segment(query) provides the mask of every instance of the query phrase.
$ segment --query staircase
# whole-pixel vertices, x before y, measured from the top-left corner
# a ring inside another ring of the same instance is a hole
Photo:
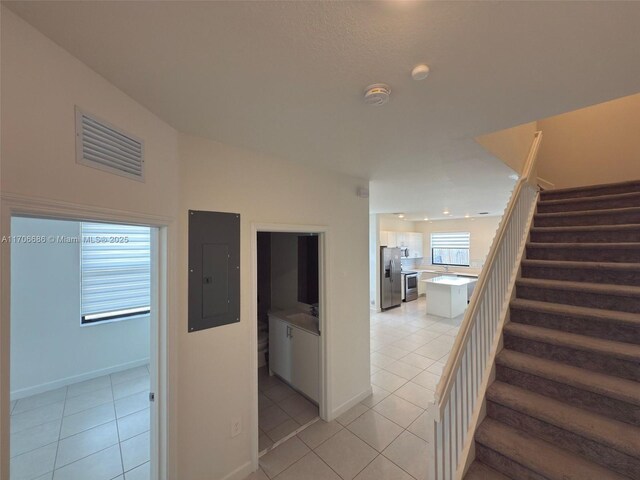
[[[503,329],[503,350],[497,355],[495,363],[496,378],[486,393],[486,417],[475,432],[476,458],[464,478],[468,480],[619,480],[640,479],[640,181],[541,192],[521,269],[521,278],[516,283],[516,297],[510,304],[510,320]]]

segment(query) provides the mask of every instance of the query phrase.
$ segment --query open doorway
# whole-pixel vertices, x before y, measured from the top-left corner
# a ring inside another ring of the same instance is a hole
[[[10,427],[10,480],[33,478],[125,478],[152,479],[154,457],[155,409],[151,392],[155,392],[158,353],[155,335],[157,331],[157,268],[153,267],[158,235],[155,227],[16,216],[11,218],[11,250]]]
[[[323,394],[322,368],[323,350],[323,315],[321,271],[321,249],[323,234],[319,232],[257,231],[256,236],[256,314],[258,409],[258,450],[261,455],[318,419],[322,412]]]

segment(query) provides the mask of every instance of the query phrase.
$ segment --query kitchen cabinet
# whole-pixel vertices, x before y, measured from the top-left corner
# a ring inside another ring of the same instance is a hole
[[[392,248],[396,247],[409,249],[409,258],[423,258],[423,234],[418,232],[406,232],[384,231],[380,231],[380,245]]]
[[[314,401],[319,403],[319,336],[282,319],[270,314],[269,319],[269,369],[288,383],[295,389]]]

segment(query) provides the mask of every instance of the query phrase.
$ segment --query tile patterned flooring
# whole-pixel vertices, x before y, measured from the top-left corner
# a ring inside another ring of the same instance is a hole
[[[150,438],[150,413],[148,396],[150,379],[148,366],[141,366],[68,386],[11,402],[11,441],[10,480],[149,480]]]
[[[259,451],[261,452],[273,446],[274,443],[286,437],[318,416],[318,407],[284,383],[277,376],[269,376],[267,367],[263,367],[258,370],[259,398]]]
[[[261,457],[259,470],[245,480],[426,480],[426,427],[425,408],[431,400],[463,317],[450,319],[425,315],[426,304],[423,296],[417,300],[392,310],[371,315],[371,378],[373,394],[331,423],[318,421]]]

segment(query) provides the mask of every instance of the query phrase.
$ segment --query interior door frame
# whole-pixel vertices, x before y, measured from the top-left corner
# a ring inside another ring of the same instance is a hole
[[[171,250],[169,244],[174,235],[175,223],[172,218],[34,198],[20,195],[1,194],[0,224],[3,237],[11,235],[11,218],[16,217],[28,217],[74,221],[99,221],[115,223],[144,225],[152,227],[151,278],[151,301],[153,306],[150,321],[151,346],[150,354],[154,358],[150,363],[152,388],[155,394],[155,401],[151,407],[152,417],[150,466],[152,480],[167,480],[169,476],[169,449],[168,444],[169,410],[169,365],[167,361],[168,350],[168,313],[173,306],[168,295],[170,278],[168,274]],[[0,315],[0,480],[9,480],[10,438],[10,315],[11,251],[10,244],[4,243],[0,253]]]
[[[258,287],[257,266],[258,232],[295,233],[317,233],[319,237],[318,245],[319,255],[319,298],[320,356],[319,417],[326,421],[331,410],[329,402],[331,385],[329,381],[331,373],[331,364],[328,352],[332,331],[329,324],[331,306],[328,292],[329,264],[328,266],[330,232],[327,226],[266,223],[251,223],[251,315],[249,325],[249,347],[251,390],[252,407],[251,412],[251,436],[252,454],[251,461],[254,472],[259,467],[258,393],[257,344],[257,323],[258,307],[257,303]]]

